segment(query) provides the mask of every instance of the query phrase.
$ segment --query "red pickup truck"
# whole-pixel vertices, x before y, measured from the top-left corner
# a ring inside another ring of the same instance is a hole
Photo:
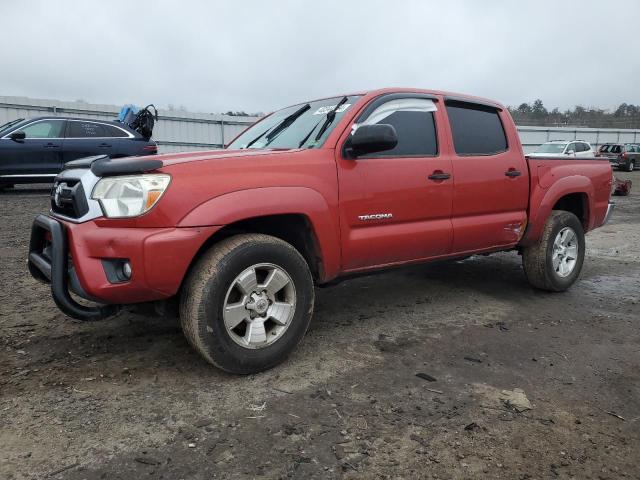
[[[522,254],[525,276],[534,287],[550,291],[564,291],[577,280],[585,255],[585,233],[604,224],[611,212],[612,171],[607,159],[525,158],[515,126],[506,108],[494,101],[444,92],[413,89],[385,89],[311,101],[274,112],[247,129],[223,150],[160,155],[154,158],[90,159],[74,161],[55,179],[49,215],[39,215],[33,223],[28,264],[33,277],[51,284],[53,298],[62,311],[72,317],[88,320],[111,316],[125,305],[176,301],[186,339],[207,361],[227,371],[246,374],[267,369],[281,362],[303,338],[312,317],[315,284],[324,284],[348,275],[402,265],[515,249]],[[71,292],[98,305],[75,300]]]

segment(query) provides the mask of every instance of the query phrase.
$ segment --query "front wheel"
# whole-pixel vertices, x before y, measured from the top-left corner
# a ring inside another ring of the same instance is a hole
[[[244,234],[231,237],[215,245],[201,257],[188,276],[181,296],[180,315],[184,333],[191,345],[210,363],[230,373],[249,374],[268,369],[282,362],[295,348],[303,337],[310,323],[313,309],[314,295],[313,280],[306,261],[293,246],[277,238],[260,234]]]
[[[633,172],[635,165],[633,160],[630,160],[627,166],[627,171],[629,172]]]
[[[557,210],[552,212],[547,221],[542,235],[536,244],[525,248],[523,252],[523,265],[526,276],[530,284],[537,288],[550,291],[558,292],[567,290],[578,278],[583,264],[585,252],[585,241],[583,228],[578,218],[571,212]]]

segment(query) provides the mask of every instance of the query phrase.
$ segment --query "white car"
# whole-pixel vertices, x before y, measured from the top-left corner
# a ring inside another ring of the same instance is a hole
[[[531,157],[554,157],[563,155],[567,155],[577,157],[594,157],[595,153],[589,143],[581,140],[558,140],[547,142],[541,145],[533,152],[527,155]]]

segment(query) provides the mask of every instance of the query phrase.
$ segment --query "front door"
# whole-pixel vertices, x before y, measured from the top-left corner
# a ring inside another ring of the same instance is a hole
[[[439,146],[444,144],[444,136],[437,127],[441,119],[435,98],[428,96],[401,94],[391,94],[374,99],[356,120],[355,128],[362,124],[389,124],[394,126],[398,137],[398,144],[394,149],[351,159],[342,145],[349,140],[347,136],[336,150],[339,182],[342,249],[342,265],[344,272],[444,255],[449,252],[452,240],[451,214],[452,194],[451,159],[440,154]]]
[[[9,138],[0,138],[0,175],[7,178],[18,177],[39,177],[54,176],[62,169],[62,149],[65,120],[50,119],[52,120],[39,120],[27,125],[19,130],[25,133],[25,140],[13,140]]]

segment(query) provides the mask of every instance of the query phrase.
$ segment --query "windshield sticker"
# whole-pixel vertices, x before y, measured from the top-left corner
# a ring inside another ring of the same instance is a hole
[[[313,115],[325,115],[331,111],[335,109],[336,105],[330,105],[326,106],[323,106],[313,113]],[[340,113],[345,111],[346,110],[352,105],[347,103],[342,105],[336,110],[336,113]]]

